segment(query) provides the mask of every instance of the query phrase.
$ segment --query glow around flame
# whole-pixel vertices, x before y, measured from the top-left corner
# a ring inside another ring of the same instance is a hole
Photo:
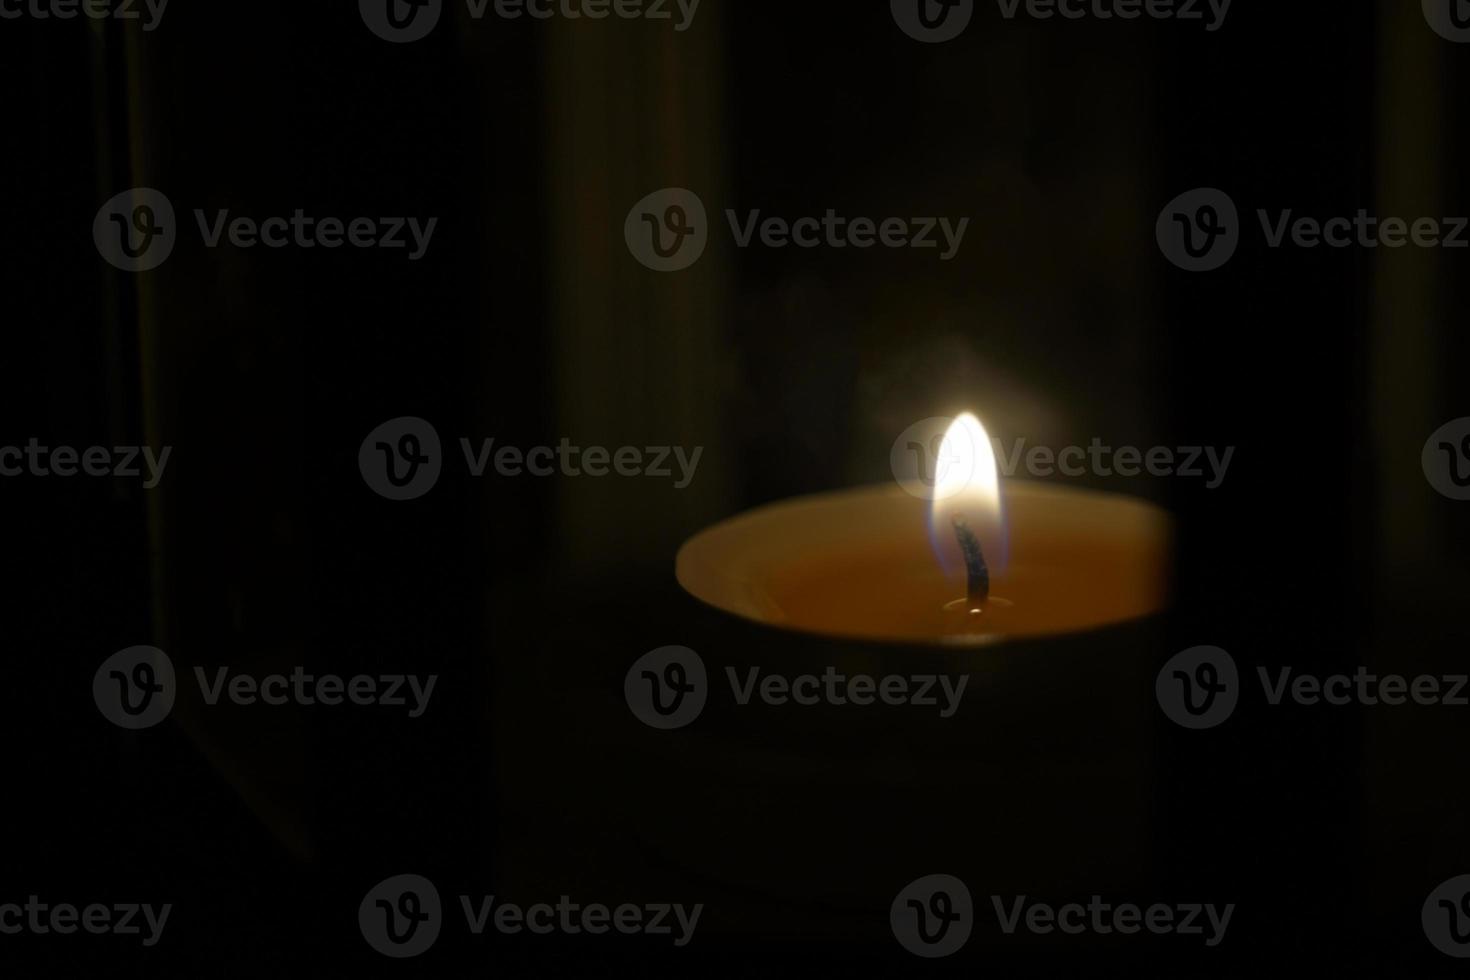
[[[959,581],[964,579],[963,562],[954,531],[955,520],[964,520],[979,538],[992,575],[1004,568],[1009,556],[997,466],[992,441],[975,415],[965,413],[956,418],[947,431],[937,452],[935,482],[929,522],[930,538],[937,559],[948,576]]]

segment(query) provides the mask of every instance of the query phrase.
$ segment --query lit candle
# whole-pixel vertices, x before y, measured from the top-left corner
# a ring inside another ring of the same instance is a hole
[[[1163,509],[1131,497],[1021,481],[1000,481],[989,438],[975,416],[963,415],[952,424],[941,445],[932,501],[916,497],[897,486],[851,490],[794,499],[747,512],[703,531],[684,544],[676,559],[676,578],[688,593],[718,609],[777,628],[856,639],[954,645],[980,644],[1006,638],[1073,633],[1145,617],[1165,605],[1171,522]]]
[[[1162,655],[1162,616],[1170,558],[1171,520],[1162,509],[1133,497],[999,478],[994,449],[978,419],[963,415],[945,431],[924,431],[921,448],[903,438],[895,454],[907,464],[923,460],[926,480],[893,484],[801,497],[758,508],[699,532],[679,550],[675,568],[681,587],[714,610],[678,634],[702,659],[712,691],[690,739],[645,738],[628,751],[651,761],[637,817],[640,834],[711,879],[735,883],[749,893],[804,897],[803,924],[830,908],[887,906],[900,884],[937,869],[979,868],[996,893],[1068,893],[1084,888],[1137,892],[1152,881],[1154,682]],[[892,677],[966,679],[964,704],[949,718],[919,708],[828,702],[804,707],[746,704],[719,689],[751,678],[823,676],[830,672],[883,686]],[[712,836],[687,814],[691,798],[726,816],[753,812],[753,801],[783,800],[780,849],[757,835]],[[758,904],[749,912],[757,928],[767,910]]]

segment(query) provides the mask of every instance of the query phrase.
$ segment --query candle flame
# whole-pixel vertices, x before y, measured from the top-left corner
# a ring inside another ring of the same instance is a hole
[[[982,424],[973,414],[965,413],[953,420],[940,444],[935,462],[935,479],[930,515],[930,537],[937,559],[947,575],[956,580],[963,579],[964,564],[954,530],[956,522],[963,522],[978,538],[992,571],[1003,568],[1007,557],[1007,546],[997,464],[992,443]]]

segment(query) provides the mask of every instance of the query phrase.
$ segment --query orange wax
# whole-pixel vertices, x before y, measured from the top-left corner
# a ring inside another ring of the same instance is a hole
[[[1165,605],[1171,522],[1164,510],[1136,498],[1021,481],[1004,481],[1001,490],[1009,539],[1009,562],[992,570],[990,597],[975,613],[963,599],[964,583],[947,577],[933,554],[929,532],[929,503],[893,487],[866,488],[795,499],[745,513],[701,532],[681,547],[676,564],[677,580],[694,597],[733,614],[778,627],[833,636],[902,642],[965,644],[1079,631],[1147,616]]]

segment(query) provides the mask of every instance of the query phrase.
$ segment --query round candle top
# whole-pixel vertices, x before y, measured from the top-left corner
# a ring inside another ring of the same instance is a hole
[[[974,601],[967,576],[944,559],[945,508],[893,486],[865,488],[799,498],[753,510],[706,529],[685,543],[675,561],[681,587],[705,603],[747,619],[787,629],[866,640],[974,645],[1006,638],[1076,632],[1143,617],[1164,607],[1172,523],[1164,510],[1137,498],[1019,481],[999,481],[1002,517],[986,512],[980,534],[994,554],[985,598]]]

